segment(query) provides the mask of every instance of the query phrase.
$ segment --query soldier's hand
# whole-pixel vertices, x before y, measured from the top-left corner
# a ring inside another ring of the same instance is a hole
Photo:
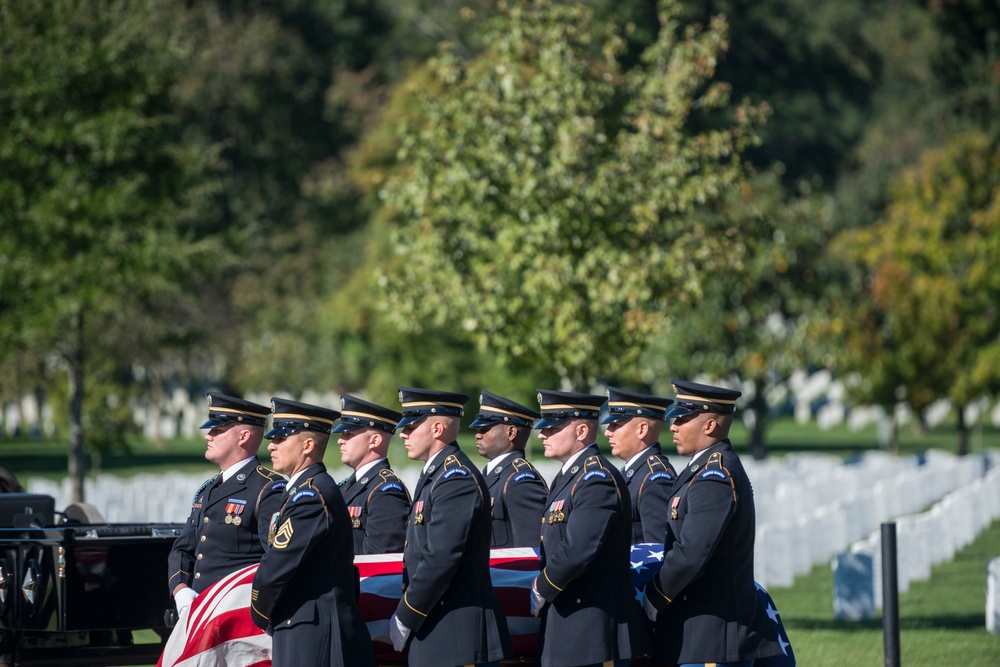
[[[538,592],[533,582],[530,595],[530,611],[533,616],[538,617],[546,601]]]
[[[198,595],[193,588],[185,587],[177,591],[174,595],[175,604],[179,615],[181,614],[191,605]]]
[[[402,652],[406,645],[407,640],[411,632],[411,630],[401,623],[395,614],[391,618],[389,624],[389,636],[394,648],[398,652]]]
[[[656,608],[650,600],[650,599],[647,595],[643,595],[643,608],[647,617],[648,617],[650,621],[655,623],[658,613]]]

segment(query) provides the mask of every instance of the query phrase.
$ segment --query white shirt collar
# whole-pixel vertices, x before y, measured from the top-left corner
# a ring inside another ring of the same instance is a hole
[[[653,446],[649,446],[636,454],[629,459],[623,468],[627,469],[635,462],[641,457],[652,449],[653,449]]]
[[[708,449],[704,449],[694,454],[696,455],[692,456],[688,464],[689,465],[691,465],[695,463],[707,450]]]
[[[425,463],[422,469],[422,474],[427,472],[430,466],[440,457],[442,453],[444,448],[443,448],[430,457],[428,459]]]
[[[561,468],[561,472],[565,473],[573,466],[583,453],[587,451],[593,444],[586,446],[579,451],[574,454],[565,462]]]
[[[513,458],[517,453],[517,449],[503,454],[490,460],[486,467],[487,471],[492,470],[495,466],[500,464],[503,461],[508,458]]]
[[[288,487],[293,487],[298,479],[299,479],[306,468],[303,469],[295,473],[289,478]]]
[[[387,459],[384,457],[375,460],[363,465],[355,470],[355,477],[359,480],[363,478],[367,472],[375,466],[380,462]]]
[[[229,467],[222,472],[222,476],[223,482],[228,481],[236,472],[255,458],[253,455]]]

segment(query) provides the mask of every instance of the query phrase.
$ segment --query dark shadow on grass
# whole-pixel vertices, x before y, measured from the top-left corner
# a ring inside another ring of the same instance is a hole
[[[932,629],[955,630],[979,630],[985,627],[984,615],[941,616],[930,618],[900,618],[900,630],[925,630]],[[800,630],[826,630],[850,632],[860,630],[882,630],[882,620],[878,619],[859,621],[839,621],[832,619],[796,619],[790,620],[782,618],[783,624],[789,631]]]
[[[148,453],[144,452],[131,454],[118,453],[104,455],[102,459],[100,469],[105,472],[123,469],[148,467],[153,470],[163,471],[164,466],[168,468],[182,466],[201,465],[212,466],[205,460],[204,455],[195,453]],[[21,455],[4,456],[4,466],[22,476],[34,474],[51,474],[66,473],[67,463],[65,456],[41,455]],[[88,462],[88,471],[92,471],[94,467]]]

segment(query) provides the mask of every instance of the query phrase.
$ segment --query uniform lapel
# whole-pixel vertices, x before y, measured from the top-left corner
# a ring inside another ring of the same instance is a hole
[[[719,451],[724,451],[731,448],[730,443],[726,440],[715,443],[703,451],[703,452],[693,464],[689,462],[682,470],[678,471],[678,477],[673,488],[677,489],[687,482],[697,473],[702,471],[707,463],[712,453]]]
[[[366,485],[361,483],[360,480],[355,479],[352,483],[346,484],[341,490],[345,500],[349,505],[358,495],[363,493]]]
[[[355,479],[354,483],[347,485],[342,489],[345,500],[349,505],[355,499],[365,493],[368,487],[373,480],[378,478],[380,471],[389,467],[387,460],[383,459],[374,466],[367,470],[363,476]]]
[[[416,489],[413,495],[414,499],[418,498],[425,485],[434,478],[437,472],[441,469],[444,462],[448,456],[455,453],[458,449],[457,445],[449,444],[433,456],[433,469],[425,473],[422,472],[417,483]]]
[[[305,469],[297,478],[294,487],[290,484],[286,485],[284,492],[287,498],[291,496],[296,492],[303,487],[307,480],[321,473],[326,471],[324,463],[317,463]]]
[[[503,473],[506,467],[510,465],[514,459],[518,457],[520,453],[516,451],[511,455],[506,457],[499,463],[488,468],[485,477],[487,485],[490,490],[492,496],[492,491],[493,487],[497,486],[503,477]]]
[[[571,467],[564,473],[560,472],[557,476],[550,491],[549,498],[552,499],[560,496],[567,485],[569,485],[582,468],[585,460],[596,452],[596,448],[592,445],[581,451],[585,452],[578,456]]]
[[[209,491],[209,495],[205,504],[207,506],[214,506],[220,502],[227,501],[230,497],[244,495],[247,487],[247,479],[255,470],[259,461],[255,458],[241,468],[228,479]],[[248,500],[246,497],[241,499]]]

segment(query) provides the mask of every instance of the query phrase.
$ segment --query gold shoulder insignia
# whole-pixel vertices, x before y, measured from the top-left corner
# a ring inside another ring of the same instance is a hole
[[[534,471],[532,464],[525,459],[520,457],[518,457],[512,460],[512,465],[516,471]]]
[[[720,470],[724,468],[723,463],[723,458],[721,452],[716,452],[711,454],[707,462],[705,467],[708,468],[718,469]]]
[[[649,467],[652,472],[661,471],[665,471],[667,470],[666,466],[660,456],[654,454],[648,457],[647,462]]]
[[[270,481],[275,481],[282,476],[277,473],[269,469],[262,465],[258,465],[255,471],[260,475]]]

